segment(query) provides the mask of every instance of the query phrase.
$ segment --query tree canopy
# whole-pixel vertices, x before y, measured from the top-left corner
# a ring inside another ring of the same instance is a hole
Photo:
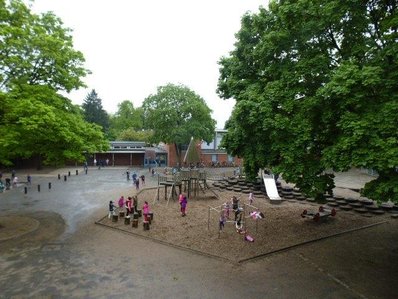
[[[295,183],[307,195],[318,197],[334,187],[333,176],[324,170],[345,171],[352,167],[362,167],[376,170],[380,174],[377,179],[365,185],[362,194],[376,200],[393,200],[398,202],[398,110],[398,30],[397,2],[393,1],[302,0],[271,1],[268,9],[261,8],[259,13],[243,15],[235,47],[228,57],[224,57],[219,61],[221,65],[218,92],[224,98],[236,98],[236,104],[233,113],[227,124],[228,131],[223,144],[231,154],[243,157],[246,170],[250,177],[255,176],[260,168],[270,167],[276,172],[280,172],[287,181]]]
[[[120,131],[116,137],[116,140],[131,141],[143,141],[147,143],[148,144],[152,144],[153,132],[152,130],[135,130],[132,128],[130,128]]]
[[[59,95],[52,89],[46,86],[25,86],[24,90],[19,90],[0,95],[2,104],[0,109],[2,116],[0,123],[0,163],[6,165],[11,164],[13,159],[20,158],[40,157],[45,164],[61,165],[68,161],[83,161],[85,152],[89,153],[108,148],[109,144],[105,141],[100,128],[96,125],[85,122],[78,106],[71,104],[70,100]]]
[[[68,92],[85,85],[81,79],[89,72],[83,67],[84,59],[82,52],[74,50],[70,29],[63,27],[62,21],[51,12],[39,15],[32,14],[29,8],[21,0],[9,0],[11,1],[0,0],[0,90],[7,91],[13,86],[27,84],[34,85],[38,84],[51,86],[54,90],[64,90]]]
[[[142,105],[144,116],[144,127],[153,130],[153,142],[164,142],[170,144],[175,144],[177,156],[181,164],[181,150],[183,145],[187,145],[190,141],[192,136],[195,139],[203,140],[210,142],[214,136],[215,122],[211,117],[211,110],[200,96],[186,86],[180,85],[169,84],[164,86],[158,87],[156,94],[148,96],[144,101]]]
[[[109,130],[113,138],[119,138],[121,133],[127,131],[131,132],[131,130],[136,131],[140,131],[143,127],[143,112],[141,107],[135,108],[131,101],[126,100],[118,104],[118,110],[115,114],[110,116],[110,128]],[[130,140],[129,138],[125,140]]]
[[[84,58],[82,54],[74,49],[69,29],[63,27],[61,20],[51,13],[36,15],[20,0],[0,1],[0,163],[4,165],[10,165],[15,158],[24,158],[37,157],[47,164],[59,165],[68,160],[84,160],[84,152],[91,152],[100,150],[109,146],[98,126],[85,122],[80,108],[72,104],[70,100],[58,94],[58,91],[70,91],[84,85],[81,78],[87,74],[87,70],[83,68]]]
[[[109,117],[107,113],[104,109],[102,105],[102,101],[99,97],[94,88],[86,97],[82,105],[83,112],[84,118],[87,122],[94,123],[102,127],[103,131],[107,132],[109,128]]]

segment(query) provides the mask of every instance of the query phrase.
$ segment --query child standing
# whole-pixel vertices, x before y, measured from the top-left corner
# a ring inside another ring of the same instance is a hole
[[[254,196],[252,192],[250,192],[249,195],[249,202],[251,206],[254,200]]]
[[[184,195],[180,203],[181,207],[181,213],[182,217],[185,217],[186,215],[187,198],[185,195]]]
[[[108,218],[110,219],[113,214],[114,216],[114,211],[115,207],[112,201],[110,201],[109,204],[109,209]]]
[[[13,181],[13,187],[16,187],[19,181],[18,177],[16,176],[14,176]]]
[[[149,211],[149,205],[147,201],[145,201],[142,209],[144,217],[144,221],[149,221],[148,217]]]
[[[125,201],[126,212],[126,216],[127,216],[131,215],[129,214],[132,213],[132,204],[131,197],[127,197],[129,198]]]
[[[134,171],[132,176],[133,182],[133,184],[136,184],[137,176],[136,172]]]
[[[133,212],[136,213],[138,212],[138,200],[137,196],[133,196],[132,207],[133,205]]]
[[[224,227],[226,220],[226,215],[225,210],[221,210],[220,214],[219,223],[219,230],[222,231]]]
[[[130,179],[130,172],[128,168],[126,171],[126,177],[129,182]]]
[[[120,210],[124,207],[125,201],[124,196],[122,196],[119,198],[118,205]]]
[[[235,213],[235,222],[236,222],[238,217],[240,213],[239,203],[239,199],[235,196],[233,196],[231,200],[232,202],[232,208]]]
[[[224,213],[225,216],[228,220],[229,218],[230,204],[227,202],[226,201],[223,205]]]
[[[136,190],[139,190],[139,181],[138,177],[135,181],[135,184]]]

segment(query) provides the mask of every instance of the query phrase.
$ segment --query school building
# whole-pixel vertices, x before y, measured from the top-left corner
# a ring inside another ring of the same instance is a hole
[[[147,167],[157,164],[161,166],[167,166],[167,151],[161,147],[146,147],[145,142],[133,141],[111,141],[109,150],[92,154],[88,159],[88,165],[94,165],[94,160],[102,165],[115,166],[130,166]]]
[[[227,132],[227,130],[217,129],[215,131],[213,140],[209,143],[202,141],[195,142],[193,145],[198,153],[199,159],[199,164],[206,166],[220,167],[233,166],[241,166],[242,161],[239,157],[235,157],[228,155],[225,149],[220,146],[222,138]],[[168,166],[170,167],[179,166],[177,157],[175,147],[174,145],[166,145],[168,156]],[[183,158],[186,154],[187,148],[188,150],[188,145],[186,145],[181,153],[182,161],[184,167]]]
[[[174,144],[160,144],[155,147],[147,147],[145,142],[133,141],[111,141],[108,150],[100,152],[86,154],[86,158],[88,165],[93,166],[95,160],[99,164],[104,166],[151,167],[157,166],[162,167],[168,167],[189,166],[182,163],[179,166]],[[229,156],[226,152],[220,145],[223,135],[228,131],[224,130],[216,130],[214,134],[213,140],[209,143],[198,141],[193,144],[197,152],[197,158],[194,164],[202,166],[224,167],[227,166],[241,166],[241,158]],[[37,157],[33,157],[28,159],[16,159],[15,168],[32,167],[39,164]],[[183,149],[181,156],[182,162],[188,148],[188,144]],[[66,165],[77,165],[76,161],[69,161]]]

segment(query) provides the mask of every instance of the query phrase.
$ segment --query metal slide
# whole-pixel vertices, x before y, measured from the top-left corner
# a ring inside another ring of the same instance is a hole
[[[282,200],[280,196],[279,195],[273,175],[269,175],[263,174],[263,179],[266,190],[267,195],[270,199],[271,200]]]

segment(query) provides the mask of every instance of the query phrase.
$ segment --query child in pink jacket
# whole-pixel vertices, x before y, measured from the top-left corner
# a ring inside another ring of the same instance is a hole
[[[187,201],[187,197],[185,196],[183,196],[182,201],[180,203],[181,207],[181,211],[182,217],[186,216],[186,211]]]
[[[118,202],[119,210],[122,210],[124,206],[125,202],[124,196],[121,196]]]

